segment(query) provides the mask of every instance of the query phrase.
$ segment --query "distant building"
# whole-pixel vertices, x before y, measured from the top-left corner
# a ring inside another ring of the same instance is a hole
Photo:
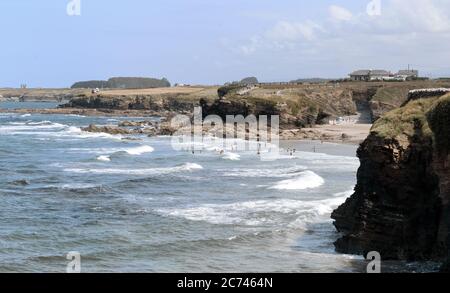
[[[187,84],[181,83],[177,83],[173,86],[178,87],[188,87],[191,85]]]
[[[387,80],[393,77],[392,73],[389,72],[385,70],[371,70],[370,73],[370,80],[373,81],[380,80],[378,81]]]
[[[418,78],[419,76],[419,71],[417,70],[400,70],[397,74],[396,76],[397,78],[405,80],[414,78]]]
[[[370,74],[371,70],[359,70],[350,74],[350,78],[355,81],[369,81],[370,79]]]
[[[352,81],[387,81],[391,80],[404,81],[410,79],[419,77],[419,72],[416,70],[401,70],[396,74],[392,74],[391,72],[384,70],[357,70],[349,75]]]

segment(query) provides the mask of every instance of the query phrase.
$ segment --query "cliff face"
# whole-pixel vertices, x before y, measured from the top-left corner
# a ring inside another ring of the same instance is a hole
[[[325,87],[313,88],[303,87],[283,88],[266,88],[258,86],[251,86],[233,85],[226,87],[206,89],[189,93],[176,93],[168,91],[162,91],[158,94],[145,94],[135,95],[117,94],[113,91],[96,95],[84,95],[71,99],[69,103],[62,107],[69,108],[121,110],[139,110],[164,111],[183,113],[192,113],[195,106],[203,106],[203,115],[218,115],[224,118],[228,115],[242,115],[247,116],[251,114],[256,116],[265,115],[280,115],[280,126],[287,128],[292,127],[301,127],[313,125],[317,123],[328,123],[327,118],[355,114],[357,109],[353,98],[352,91],[344,88]]]
[[[194,107],[199,105],[199,102],[187,100],[179,99],[175,96],[171,97],[151,96],[144,95],[140,96],[120,96],[106,97],[98,95],[100,96],[82,96],[71,99],[69,103],[66,104],[62,107],[69,108],[100,109],[121,110],[142,110],[165,111],[170,111],[183,113],[184,112],[190,112]]]
[[[442,259],[448,257],[449,239],[448,222],[450,218],[449,202],[450,196],[450,165],[449,146],[444,138],[450,137],[448,116],[450,112],[446,112],[450,104],[450,97],[434,98],[413,101],[381,118],[374,126],[370,135],[358,150],[361,165],[357,175],[358,182],[353,195],[332,214],[337,230],[344,235],[335,244],[337,252],[356,254],[365,254],[371,251],[379,251],[383,259],[417,260]]]
[[[216,100],[212,103],[209,103],[204,100],[199,101],[203,110],[203,114],[205,117],[209,115],[216,115],[220,116],[224,121],[227,115],[237,115],[237,114],[245,116],[252,115],[258,116],[263,115],[277,115],[281,114],[281,110],[277,107],[277,103],[265,100],[250,101],[244,99],[240,100],[236,100],[220,99],[221,100]]]

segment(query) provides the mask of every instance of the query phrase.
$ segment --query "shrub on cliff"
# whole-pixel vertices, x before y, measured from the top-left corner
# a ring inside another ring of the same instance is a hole
[[[443,152],[448,153],[450,149],[450,94],[439,99],[432,108],[427,115],[428,122],[434,134],[436,146],[439,152]]]
[[[258,79],[255,77],[249,77],[242,79],[240,82],[240,84],[246,85],[250,85],[257,84],[259,83]]]
[[[227,95],[234,93],[236,93],[239,89],[243,88],[243,86],[239,84],[231,84],[233,85],[229,85],[221,87],[218,90],[218,95],[221,99],[222,98]]]

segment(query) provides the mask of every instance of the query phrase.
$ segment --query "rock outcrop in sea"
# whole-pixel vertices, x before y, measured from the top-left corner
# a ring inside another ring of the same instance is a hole
[[[449,227],[450,211],[450,96],[439,90],[440,94],[430,94],[430,90],[410,92],[415,97],[400,108],[388,113],[375,123],[368,138],[361,145],[357,153],[362,163],[357,175],[358,182],[353,195],[332,214],[337,229],[343,235],[335,244],[336,250],[341,253],[366,254],[371,251],[378,251],[384,260],[435,260],[445,262],[449,255],[450,241]]]

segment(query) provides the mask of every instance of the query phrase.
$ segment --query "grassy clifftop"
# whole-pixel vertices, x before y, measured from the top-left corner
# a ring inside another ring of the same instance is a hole
[[[316,116],[331,117],[350,115],[356,114],[357,109],[353,99],[352,90],[346,87],[339,87],[332,85],[327,85],[323,86],[319,85],[309,86],[304,85],[302,86],[293,86],[287,87],[281,86],[277,87],[271,86],[263,86],[245,91],[239,95],[239,88],[233,87],[219,90],[219,96],[222,96],[228,100],[235,101],[245,101],[252,104],[256,103],[267,104],[274,104],[284,112],[290,115],[298,117]]]
[[[439,98],[426,98],[412,101],[402,107],[389,112],[377,121],[372,128],[371,132],[376,134],[382,138],[393,139],[410,138],[417,134],[432,138],[439,150],[448,150],[450,145],[450,94]]]
[[[424,134],[430,135],[431,133],[426,116],[426,114],[431,108],[435,101],[435,99],[420,99],[412,102],[403,107],[394,110],[386,114],[376,122],[372,128],[371,132],[375,133],[381,137],[386,138],[396,138],[402,135],[405,135],[409,137],[413,136],[418,127],[420,127]]]

